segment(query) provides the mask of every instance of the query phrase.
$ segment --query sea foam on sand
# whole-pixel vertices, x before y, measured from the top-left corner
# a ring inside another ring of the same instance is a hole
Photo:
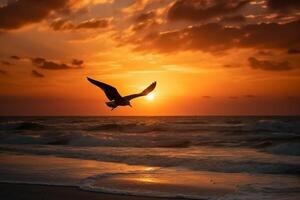
[[[171,197],[195,199],[281,199],[298,199],[300,192],[300,180],[294,176],[268,175],[251,175],[244,173],[224,173],[200,171],[194,171],[181,168],[156,168],[144,166],[130,165],[115,163],[76,159],[66,158],[59,158],[52,156],[41,156],[0,154],[0,182],[7,182],[53,185],[62,185],[75,186],[85,190],[110,193],[142,196],[163,197]]]

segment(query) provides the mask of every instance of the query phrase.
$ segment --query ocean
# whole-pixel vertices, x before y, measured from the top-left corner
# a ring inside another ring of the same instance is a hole
[[[69,185],[76,186],[84,190],[123,194],[160,197],[171,197],[193,199],[300,199],[300,117],[294,116],[287,117],[281,116],[275,117],[253,116],[238,117],[224,116],[207,116],[191,117],[176,117],[0,117],[0,182],[57,185]]]

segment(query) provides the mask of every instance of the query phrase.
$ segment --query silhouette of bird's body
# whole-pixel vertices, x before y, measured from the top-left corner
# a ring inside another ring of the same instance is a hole
[[[105,94],[110,101],[105,103],[107,106],[112,108],[112,110],[119,106],[128,106],[132,107],[130,103],[131,100],[138,97],[145,96],[154,90],[156,86],[156,82],[154,82],[144,90],[140,93],[124,96],[122,97],[119,93],[116,88],[103,82],[97,81],[88,77],[87,76],[87,80],[98,87],[103,90]]]

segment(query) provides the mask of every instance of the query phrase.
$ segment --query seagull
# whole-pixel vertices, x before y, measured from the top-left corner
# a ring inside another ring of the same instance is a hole
[[[135,98],[148,95],[151,92],[155,89],[156,85],[156,81],[154,82],[150,85],[144,90],[141,93],[133,94],[125,96],[122,97],[119,93],[116,88],[112,86],[102,82],[87,77],[87,80],[91,83],[95,85],[104,91],[105,94],[110,101],[105,103],[107,104],[106,105],[111,108],[113,108],[110,110],[112,110],[119,106],[128,106],[132,107],[130,103],[131,100]]]

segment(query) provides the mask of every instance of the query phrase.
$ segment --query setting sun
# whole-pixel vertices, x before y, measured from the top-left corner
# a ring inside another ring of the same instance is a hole
[[[300,77],[300,7],[299,0],[166,0],[50,0],[46,1],[14,0],[0,0],[0,87],[0,116],[29,115],[80,115],[90,116],[127,115],[131,116],[182,115],[300,115],[300,97],[299,93]],[[114,86],[122,97],[140,93],[153,83],[158,82],[153,92],[147,92],[143,95],[130,100],[134,109],[129,109],[129,104],[122,101],[124,105],[105,103],[114,100],[113,96],[108,97],[99,87],[86,78]]]
[[[154,100],[155,95],[152,93],[151,93],[146,96],[146,97],[148,101],[150,101]]]
[[[83,199],[155,200],[172,199],[225,199],[300,200],[300,47],[300,0],[0,0],[0,197],[5,200],[24,199],[36,200]]]

